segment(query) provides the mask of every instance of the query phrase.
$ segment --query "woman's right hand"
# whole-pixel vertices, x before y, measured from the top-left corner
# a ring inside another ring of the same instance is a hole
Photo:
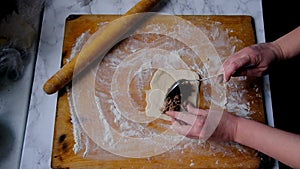
[[[222,70],[218,70],[224,72],[224,80],[226,81],[230,80],[231,75],[232,76],[253,76],[258,77],[264,75],[267,71],[271,63],[281,58],[282,57],[282,53],[281,49],[277,44],[273,43],[259,43],[261,44],[257,44],[246,47],[242,49],[226,59],[223,64],[221,69],[224,69]]]

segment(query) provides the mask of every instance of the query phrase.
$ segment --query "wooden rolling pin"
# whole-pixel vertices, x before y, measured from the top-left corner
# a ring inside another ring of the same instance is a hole
[[[43,87],[44,91],[48,94],[53,94],[61,89],[70,82],[72,81],[73,75],[77,75],[94,61],[98,58],[102,56],[112,48],[124,34],[128,33],[134,25],[136,25],[138,18],[133,17],[129,17],[128,21],[119,23],[109,24],[102,30],[101,36],[97,36],[93,39],[87,44],[85,46],[71,61],[67,63],[57,72],[48,80],[46,82]],[[140,0],[137,4],[124,14],[124,16],[133,14],[146,12],[150,12],[153,7],[157,5],[161,0]],[[76,73],[74,74],[75,64],[76,66]]]

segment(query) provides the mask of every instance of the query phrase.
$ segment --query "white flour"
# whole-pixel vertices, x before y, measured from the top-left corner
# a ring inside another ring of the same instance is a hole
[[[199,73],[201,77],[207,76],[207,69],[214,69],[210,67],[201,67],[201,63],[199,59],[192,50],[181,43],[173,40],[167,37],[162,38],[158,38],[150,43],[148,38],[151,38],[151,34],[144,34],[142,38],[132,37],[127,39],[127,43],[121,44],[104,58],[97,73],[96,86],[100,89],[109,89],[105,91],[101,90],[96,90],[96,99],[99,109],[100,107],[99,119],[104,125],[105,136],[103,140],[108,143],[108,146],[112,147],[116,146],[119,140],[114,140],[111,130],[112,127],[124,136],[141,138],[146,137],[154,137],[161,136],[160,132],[156,131],[148,127],[149,123],[135,123],[123,117],[124,113],[129,114],[133,112],[120,112],[116,106],[110,91],[112,83],[112,76],[108,72],[114,72],[122,62],[128,55],[136,52],[142,49],[155,47],[166,50],[174,48],[174,45],[180,48],[171,51],[176,55],[181,56],[188,63],[189,68]],[[210,31],[203,27],[201,28],[212,42],[223,61],[225,57],[234,53],[236,47],[231,45],[242,42],[235,37],[229,37],[228,33],[232,30],[223,29],[221,23],[210,23]],[[142,99],[145,86],[145,80],[149,82],[153,73],[153,64],[171,63],[165,66],[176,67],[176,62],[172,63],[172,59],[167,61],[162,61],[161,58],[158,60],[138,60],[142,63],[136,73],[127,71],[132,74],[132,78],[129,78],[124,81],[116,81],[122,84],[130,84],[133,79],[137,82],[134,83],[137,93],[137,100]],[[216,103],[222,106],[226,106],[226,110],[235,112],[239,115],[248,118],[251,113],[248,102],[239,103],[235,100],[243,100],[248,90],[238,90],[232,92],[227,96],[226,103]],[[85,147],[85,154],[87,154],[91,143],[82,129],[73,109],[71,109],[72,119],[74,130],[74,140],[75,138],[74,152],[77,153]],[[183,154],[185,149],[189,147],[197,153],[200,154],[204,152],[196,152],[196,147],[205,145],[203,142],[184,138],[183,140],[184,144],[179,144],[169,151],[176,151],[180,150]],[[73,46],[70,58],[73,58],[79,52],[83,45],[90,36],[89,30],[77,38],[76,44]],[[128,102],[131,102],[136,108],[137,116],[143,110],[135,100],[120,100],[123,106],[129,106]],[[228,151],[221,144],[209,144],[212,153]],[[244,148],[236,144],[230,144],[241,151],[245,151]],[[131,92],[127,88],[124,93],[118,93],[120,97]],[[170,126],[162,123],[157,125],[162,128],[168,128]],[[150,25],[154,32],[162,28]],[[204,98],[211,100],[210,93],[205,93]],[[237,87],[232,83],[228,83],[226,87]],[[128,64],[127,68],[133,68],[135,65]],[[189,28],[177,26],[179,29]],[[208,85],[209,80],[202,83]],[[168,135],[162,137],[167,140]],[[225,152],[226,155],[231,154],[231,152]],[[191,35],[181,35],[184,36],[193,36]],[[81,140],[85,140],[84,144]],[[189,165],[193,166],[193,162]]]
[[[72,48],[71,53],[69,58],[65,60],[68,62],[74,58],[76,54],[78,54],[81,50],[85,43],[91,35],[90,32],[90,30],[89,30],[85,32],[80,35],[76,40],[76,42]]]

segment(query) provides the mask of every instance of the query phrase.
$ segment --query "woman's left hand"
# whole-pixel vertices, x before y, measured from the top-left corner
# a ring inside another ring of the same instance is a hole
[[[202,139],[204,138],[202,134],[206,131],[202,131],[208,114],[208,110],[199,109],[192,106],[193,105],[188,105],[187,108],[187,112],[183,113],[184,112],[170,111],[169,111],[165,113],[171,117],[172,117],[172,125],[173,127],[179,134],[184,135],[190,138],[197,139]],[[234,141],[237,125],[238,117],[229,113],[225,111],[224,111],[222,115],[222,117],[216,129],[209,139],[209,140],[214,141]]]

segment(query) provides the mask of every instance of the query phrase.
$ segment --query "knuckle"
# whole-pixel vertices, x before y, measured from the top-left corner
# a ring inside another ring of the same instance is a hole
[[[195,124],[193,125],[197,128],[202,128],[203,124],[203,121],[201,120],[196,120]]]

